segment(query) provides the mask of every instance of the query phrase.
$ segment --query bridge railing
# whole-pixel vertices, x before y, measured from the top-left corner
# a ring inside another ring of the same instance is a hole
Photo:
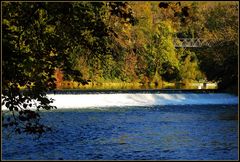
[[[210,45],[206,40],[199,38],[174,38],[173,42],[175,47],[184,47],[182,48],[189,47],[199,47],[206,46],[210,46]]]

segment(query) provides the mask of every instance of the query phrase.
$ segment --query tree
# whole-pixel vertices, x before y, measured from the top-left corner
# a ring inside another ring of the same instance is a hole
[[[72,2],[68,3],[52,2],[2,2],[2,51],[3,55],[2,60],[2,105],[6,106],[11,114],[5,118],[3,116],[3,126],[6,127],[12,126],[13,131],[20,133],[24,132],[40,134],[50,129],[40,122],[40,118],[39,111],[43,109],[47,110],[57,108],[50,104],[54,101],[48,98],[46,93],[56,88],[54,72],[58,68],[64,73],[64,77],[76,80],[83,84],[87,84],[86,80],[83,80],[80,71],[73,68],[74,59],[73,52],[76,47],[80,46],[84,49],[89,51],[88,56],[100,57],[109,50],[106,44],[107,38],[112,32],[105,22],[104,18],[107,4],[102,2]],[[123,16],[124,12],[121,10],[116,13],[121,13],[120,17],[128,18],[132,18],[130,12]],[[23,91],[19,90],[22,86],[26,89]]]
[[[219,3],[217,5],[209,7],[208,9],[204,11],[204,15],[206,20],[205,25],[205,30],[202,36],[210,43],[210,47],[204,47],[198,50],[198,56],[200,63],[201,70],[204,71],[208,79],[218,82],[218,88],[224,90],[230,88],[232,92],[239,93],[237,92],[238,80],[238,51],[239,47],[238,36],[239,27],[238,25],[239,21],[238,16],[238,3],[232,2]]]
[[[190,50],[180,48],[178,51],[179,58],[180,62],[180,80],[184,82],[185,84],[190,83],[194,81],[204,80],[204,74],[200,71],[198,63],[198,61],[197,57],[195,53],[190,51]]]
[[[122,67],[124,60],[125,55],[124,51],[128,48],[127,38],[126,40],[125,37],[129,37],[126,32],[130,26],[131,26],[135,23],[132,13],[131,8],[127,2],[107,2],[102,11],[102,15],[101,16],[104,23],[108,27],[109,33],[108,37],[104,40],[104,46],[108,48],[108,50],[100,51],[95,55],[85,54],[91,52],[91,51],[82,46],[78,46],[73,52],[74,57],[72,58],[73,62],[73,67],[83,72],[84,73],[84,77],[92,80],[96,82],[107,80],[126,78],[123,76]],[[84,59],[85,64],[84,66],[79,64],[79,60],[83,61]],[[87,72],[81,69],[87,69]]]

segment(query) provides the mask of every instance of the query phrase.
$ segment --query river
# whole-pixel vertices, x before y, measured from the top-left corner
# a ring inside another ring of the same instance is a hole
[[[220,93],[152,93],[130,93],[101,93],[93,97],[90,105],[83,101],[85,94],[48,94],[57,99],[55,103],[59,108],[56,110],[41,112],[43,122],[52,127],[53,131],[44,134],[41,138],[37,139],[33,136],[21,134],[8,138],[2,134],[2,159],[5,160],[238,160],[238,100],[236,96]],[[77,106],[76,102],[85,104]],[[110,97],[115,95],[115,102],[114,100]],[[97,100],[100,95],[102,98]],[[88,95],[94,95],[89,92]],[[97,107],[95,103],[100,104]]]

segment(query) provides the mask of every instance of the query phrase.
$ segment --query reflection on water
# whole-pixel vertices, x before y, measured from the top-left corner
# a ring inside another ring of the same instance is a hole
[[[46,134],[41,138],[37,140],[25,135],[15,136],[10,139],[6,139],[3,135],[2,153],[3,159],[42,160],[57,160],[61,159],[68,160],[97,160],[101,159],[106,160],[163,160],[165,159],[170,160],[174,159],[181,160],[227,160],[238,159],[238,121],[231,117],[237,115],[237,105],[231,106],[216,105],[208,106],[192,106],[166,106],[144,107],[117,107],[97,109],[62,109],[50,112],[43,112],[42,115],[45,122],[52,126],[54,132]]]
[[[216,89],[218,88],[217,83],[203,82],[187,83],[175,82],[177,83],[162,82],[157,84],[153,83],[148,83],[142,84],[138,82],[134,83],[120,82],[112,83],[114,82],[106,83],[98,83],[88,82],[90,83],[86,85],[82,85],[75,87],[73,85],[71,86],[66,86],[65,84],[59,89],[72,89],[91,90],[130,90],[134,89],[141,90],[163,89]]]

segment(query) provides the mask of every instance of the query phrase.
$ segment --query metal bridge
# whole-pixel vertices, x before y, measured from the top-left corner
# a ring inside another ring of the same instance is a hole
[[[206,46],[210,46],[210,43],[203,39],[199,38],[174,38],[173,42],[175,47],[178,48],[178,47],[189,48],[199,47]]]

